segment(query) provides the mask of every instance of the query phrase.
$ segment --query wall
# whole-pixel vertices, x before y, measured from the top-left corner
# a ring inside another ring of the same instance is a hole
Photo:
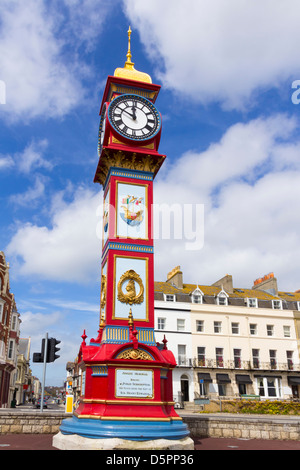
[[[3,409],[0,412],[0,434],[17,434],[21,433],[28,434],[54,434],[58,432],[62,419],[69,416],[62,412],[56,412],[56,413],[49,411],[41,413],[39,410],[30,413],[23,411],[7,411]]]
[[[192,436],[195,437],[235,438],[277,440],[275,439],[286,440],[300,440],[300,417],[268,416],[262,415],[256,416],[226,415],[204,415],[195,415],[183,416],[183,420],[188,426]]]
[[[290,416],[279,416],[263,415],[255,416],[211,414],[195,414],[185,415],[183,411],[181,415],[184,421],[189,427],[192,437],[214,437],[256,439],[277,439],[300,440],[300,417]],[[60,412],[53,413],[49,411],[41,413],[39,412],[0,411],[0,434],[16,433],[49,434],[57,434],[61,421],[70,415]]]

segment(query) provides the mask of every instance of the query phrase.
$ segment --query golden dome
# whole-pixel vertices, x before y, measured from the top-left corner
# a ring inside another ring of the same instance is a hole
[[[130,43],[131,39],[130,37],[132,32],[130,27],[129,25],[128,36],[128,49],[127,56],[126,54],[127,59],[125,63],[124,68],[116,68],[114,74],[115,77],[119,77],[134,80],[140,81],[141,82],[152,83],[152,80],[149,74],[142,72],[139,71],[134,68],[134,64],[131,60],[132,54],[131,56]]]

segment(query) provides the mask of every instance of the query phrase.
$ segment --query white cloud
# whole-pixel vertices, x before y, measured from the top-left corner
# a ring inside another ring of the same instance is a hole
[[[156,280],[165,279],[167,273],[176,265],[181,264],[186,282],[211,283],[227,273],[234,275],[234,281],[242,287],[251,287],[254,279],[273,270],[279,279],[279,287],[289,290],[300,288],[298,277],[299,268],[295,261],[300,255],[298,236],[300,229],[300,217],[298,207],[300,196],[300,162],[298,157],[300,150],[300,141],[293,136],[298,127],[296,120],[283,115],[278,115],[267,119],[257,119],[244,124],[237,124],[228,129],[220,141],[199,154],[189,152],[181,157],[167,174],[165,179],[157,179],[154,192],[156,201],[180,202],[195,204],[204,204],[205,213],[204,224],[204,248],[198,251],[186,251],[185,246],[186,240],[156,242]]]
[[[30,336],[34,338],[38,336],[44,337],[46,332],[54,325],[57,325],[62,319],[62,314],[59,312],[54,312],[50,314],[40,313],[34,313],[30,311],[26,311],[22,313],[21,333],[21,337],[28,337]],[[38,348],[37,352],[40,350]]]
[[[91,73],[89,66],[80,59],[76,51],[80,45],[89,41],[90,48],[92,39],[101,31],[101,25],[105,19],[105,12],[102,8],[103,0],[93,1],[93,9],[88,1],[64,0],[71,12],[71,19],[75,19],[71,29],[64,33],[65,19],[61,1],[58,8],[57,2],[51,2],[31,0],[2,0],[0,4],[0,14],[1,18],[0,31],[0,78],[6,85],[6,105],[1,107],[1,115],[13,121],[20,119],[27,121],[33,118],[41,116],[45,118],[63,116],[85,99],[86,91],[83,86],[82,81],[86,75]],[[97,8],[102,12],[101,22],[99,15],[94,15]],[[95,26],[95,19],[99,20],[97,32]]]
[[[45,178],[40,175],[35,177],[34,186],[30,186],[25,192],[11,195],[9,199],[10,202],[18,206],[27,207],[25,206],[31,205],[39,200],[44,195],[45,185]]]
[[[98,192],[82,189],[78,189],[71,203],[67,203],[61,199],[60,203],[55,198],[55,209],[51,210],[51,227],[39,226],[28,223],[19,227],[6,249],[6,254],[19,258],[19,274],[35,276],[45,279],[62,280],[72,282],[86,282],[97,277],[100,271],[99,256],[101,248],[101,242],[98,235],[98,226],[101,222],[101,205],[102,199]]]
[[[258,89],[276,87],[286,79],[299,78],[300,68],[297,60],[300,31],[298,22],[300,6],[298,0],[288,0],[283,3],[279,0],[248,1],[244,0],[216,0],[208,2],[207,0],[190,0],[186,2],[179,0],[154,0],[150,2],[141,2],[137,0],[127,0],[123,2],[126,13],[135,28],[139,30],[141,39],[149,55],[157,68],[157,77],[169,88],[188,95],[194,100],[204,103],[218,100],[227,108],[243,108],[251,104],[253,93]]]
[[[44,168],[50,170],[53,165],[43,157],[43,153],[44,153],[48,145],[48,141],[44,138],[43,140],[35,141],[34,140],[26,147],[22,153],[15,154],[15,160],[17,160],[18,166],[18,170],[22,173],[29,174],[33,170],[39,168]]]
[[[298,121],[286,115],[276,115],[265,119],[260,118],[244,123],[238,123],[229,128],[218,142],[209,146],[205,151],[199,153],[187,152],[158,177],[154,183],[155,204],[204,204],[204,245],[202,249],[194,251],[186,249],[187,239],[155,240],[155,250],[156,280],[164,279],[171,268],[179,264],[183,267],[186,282],[211,283],[228,272],[232,274],[237,283],[248,288],[253,280],[267,272],[274,271],[281,282],[281,287],[290,290],[300,288],[298,284],[298,266],[295,260],[300,254],[298,235],[300,231],[300,217],[298,207],[300,196],[300,165],[299,161],[300,141],[297,135]],[[20,260],[19,273],[23,275],[34,275],[38,278],[76,282],[87,281],[99,277],[101,244],[100,236],[102,195],[82,188],[76,192],[71,202],[67,202],[61,192],[53,198],[50,227],[28,224],[20,226],[6,249],[7,255],[15,256]],[[70,186],[67,190],[69,200],[73,190]],[[189,220],[183,220],[179,223],[188,224]],[[183,236],[187,233],[183,225]]]
[[[14,161],[12,157],[8,155],[0,155],[0,170],[2,170],[10,168],[14,166]]]

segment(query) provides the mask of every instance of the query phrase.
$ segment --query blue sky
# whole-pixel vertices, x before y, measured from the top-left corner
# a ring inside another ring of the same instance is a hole
[[[300,288],[299,271],[300,248],[299,241],[300,160],[299,105],[292,103],[293,81],[300,79],[299,50],[300,32],[299,28],[300,8],[298,0],[227,0],[171,0],[143,2],[139,0],[2,0],[0,6],[0,98],[0,199],[1,211],[0,246],[10,264],[11,288],[22,318],[21,335],[32,339],[32,352],[39,351],[41,340],[46,333],[61,340],[61,358],[47,368],[47,384],[61,385],[65,377],[65,364],[76,356],[84,327],[89,338],[97,336],[99,319],[102,189],[93,183],[97,162],[98,113],[107,76],[126,61],[128,25],[132,30],[132,58],[136,69],[149,73],[153,82],[163,85],[156,104],[162,115],[163,128],[160,149],[168,157],[155,181],[155,203],[190,204],[204,209],[201,244],[196,248],[188,247],[185,230],[181,239],[155,240],[155,280],[165,280],[167,274],[174,266],[181,265],[186,283],[211,284],[227,273],[232,273],[235,287],[251,287],[257,277],[273,271],[278,280],[280,290],[292,291]],[[43,367],[32,363],[33,373],[41,378]],[[184,218],[184,229],[189,221]]]

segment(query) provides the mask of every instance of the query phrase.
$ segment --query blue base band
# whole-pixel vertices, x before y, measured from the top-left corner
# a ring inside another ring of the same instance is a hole
[[[117,438],[128,440],[143,441],[150,440],[163,439],[178,440],[183,439],[189,436],[189,432],[186,424],[181,421],[168,421],[164,422],[160,421],[128,421],[92,419],[82,419],[72,416],[72,418],[68,418],[62,421],[60,428],[61,433],[66,435],[75,434],[88,438],[94,439]]]

